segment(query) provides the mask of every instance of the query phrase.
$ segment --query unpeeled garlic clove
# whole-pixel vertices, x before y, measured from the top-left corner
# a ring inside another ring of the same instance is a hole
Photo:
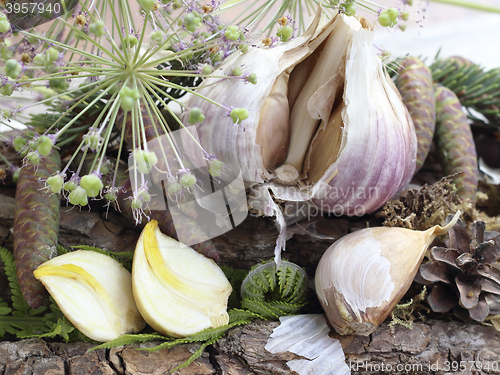
[[[44,263],[34,271],[34,275],[47,289],[61,310],[71,323],[84,334],[93,340],[104,342],[118,338],[122,334],[139,332],[145,327],[145,323],[138,311],[132,293],[131,274],[117,261],[108,256],[91,251],[79,250],[58,256]]]
[[[316,270],[315,285],[317,295],[327,315],[329,321],[338,333],[368,335],[374,331],[379,324],[383,322],[410,287],[429,245],[436,236],[446,233],[457,221],[460,215],[460,210],[446,227],[435,226],[425,231],[417,231],[401,228],[380,227],[363,229],[352,233],[336,241],[323,255]]]
[[[232,290],[231,285],[222,271],[213,261],[183,244],[165,235],[159,230],[157,221],[151,220],[143,230],[136,246],[133,263],[132,274],[133,294],[140,312],[148,324],[161,334],[173,337],[185,337],[208,328],[214,328],[228,324],[227,303]]]

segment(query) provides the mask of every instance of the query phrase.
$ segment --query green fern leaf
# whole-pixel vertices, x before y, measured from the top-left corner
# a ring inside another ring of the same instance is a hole
[[[176,371],[182,368],[184,368],[188,366],[201,356],[204,351],[206,347],[214,343],[220,339],[221,337],[222,339],[223,334],[218,337],[208,341],[202,344],[199,349],[194,352],[187,361],[180,365],[170,371],[171,373]]]
[[[269,303],[272,307],[278,310],[279,310],[279,314],[280,316],[287,315],[292,315],[297,314],[300,310],[305,304],[305,303],[294,304],[285,302],[278,301],[274,301]]]
[[[57,252],[58,255],[62,255],[67,253],[70,251],[68,250],[62,246],[58,244],[56,247],[57,251]]]
[[[233,309],[228,312],[229,318],[229,324],[245,321],[245,322],[250,321],[254,319],[262,319],[264,318],[260,315],[254,312],[248,310],[238,309]]]
[[[285,283],[280,285],[280,290],[282,298],[285,299],[290,296],[293,292],[293,288],[295,279],[297,272],[296,268],[290,267],[284,267],[283,272],[280,266],[280,271],[286,274],[284,275]]]
[[[184,338],[176,339],[172,341],[165,342],[155,347],[149,348],[140,348],[139,350],[151,351],[152,352],[158,351],[166,348],[170,348],[177,345],[198,342],[204,342],[213,340],[217,340],[221,337],[230,329],[236,326],[248,323],[249,319],[245,321],[238,321],[230,324],[215,328],[209,328],[192,335],[188,336]]]
[[[91,351],[98,349],[110,349],[121,346],[132,344],[142,343],[155,340],[172,340],[169,338],[161,335],[157,333],[150,334],[125,334],[115,339],[96,346],[88,350]]]
[[[267,285],[267,291],[274,291],[277,285],[276,274],[276,270],[275,272],[274,266],[273,266],[263,270],[262,275],[265,276]]]
[[[272,306],[268,303],[261,301],[247,299],[243,299],[241,303],[242,307],[261,316],[265,319],[278,319],[280,315],[280,311]]]
[[[15,262],[13,253],[6,249],[0,246],[0,258],[4,265],[4,269],[8,280],[12,295],[11,300],[12,300],[13,314],[15,316],[24,316],[28,315],[30,307],[24,299],[22,295],[21,289],[18,281],[16,273]]]
[[[296,303],[300,303],[304,300],[306,295],[309,288],[307,275],[303,269],[297,270],[297,272],[293,281],[292,293],[286,298],[283,299],[287,302]]]
[[[12,311],[12,309],[6,306],[0,306],[0,316],[4,316],[10,314]]]

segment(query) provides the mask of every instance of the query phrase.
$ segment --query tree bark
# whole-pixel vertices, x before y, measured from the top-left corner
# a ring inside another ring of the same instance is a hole
[[[500,374],[500,333],[489,327],[471,322],[466,324],[442,320],[429,320],[422,322],[415,322],[412,329],[396,326],[393,333],[386,322],[368,337],[350,335],[342,337],[332,333],[332,337],[340,340],[345,352],[346,362],[354,374]],[[153,353],[136,350],[136,346],[121,347],[109,350],[86,351],[93,346],[88,343],[52,343],[38,340],[0,341],[0,375],[28,373],[45,374],[159,374],[166,373],[185,361],[199,346],[195,344],[181,346]],[[292,374],[286,364],[289,360],[299,358],[291,353],[272,354],[263,349],[270,335],[279,322],[257,321],[247,325],[230,330],[226,337],[207,349],[201,357],[188,367],[174,372],[176,374]],[[104,212],[70,209],[62,206],[59,243],[65,247],[84,244],[119,252],[133,250],[140,232],[119,214],[110,210],[108,215]],[[243,224],[214,240],[220,255],[220,263],[236,267],[249,268],[259,261],[273,257],[277,232],[271,219],[248,217]],[[287,242],[287,249],[282,257],[305,267],[311,278],[322,254],[332,243],[334,239],[316,239],[303,235],[297,235]],[[12,235],[10,231],[14,215],[14,197],[0,194],[0,245],[12,249]],[[330,218],[322,224],[328,227],[326,231],[331,238],[341,237],[351,231],[366,226],[364,219],[352,220]],[[0,265],[0,296],[5,300],[9,300],[8,286],[3,269]],[[313,302],[304,310],[318,313],[319,306]],[[397,371],[399,365],[407,366],[401,371]],[[154,345],[150,343],[141,346]]]

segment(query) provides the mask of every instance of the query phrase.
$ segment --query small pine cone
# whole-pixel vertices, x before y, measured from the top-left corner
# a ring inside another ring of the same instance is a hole
[[[432,289],[428,297],[428,303],[434,312],[447,312],[451,310],[458,316],[462,318],[468,316],[477,321],[483,321],[491,314],[500,314],[500,267],[496,262],[500,257],[500,234],[496,232],[486,232],[484,221],[476,221],[472,227],[472,233],[470,237],[463,223],[460,221],[449,231],[446,243],[440,243],[434,242],[430,251],[431,261],[420,266],[419,275]],[[452,219],[449,215],[447,222]]]

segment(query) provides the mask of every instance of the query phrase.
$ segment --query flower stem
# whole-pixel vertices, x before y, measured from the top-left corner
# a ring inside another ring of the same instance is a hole
[[[496,13],[500,13],[500,8],[498,7],[482,4],[475,2],[460,0],[429,0],[429,1],[437,3],[441,3],[450,5],[454,5],[477,10]]]

